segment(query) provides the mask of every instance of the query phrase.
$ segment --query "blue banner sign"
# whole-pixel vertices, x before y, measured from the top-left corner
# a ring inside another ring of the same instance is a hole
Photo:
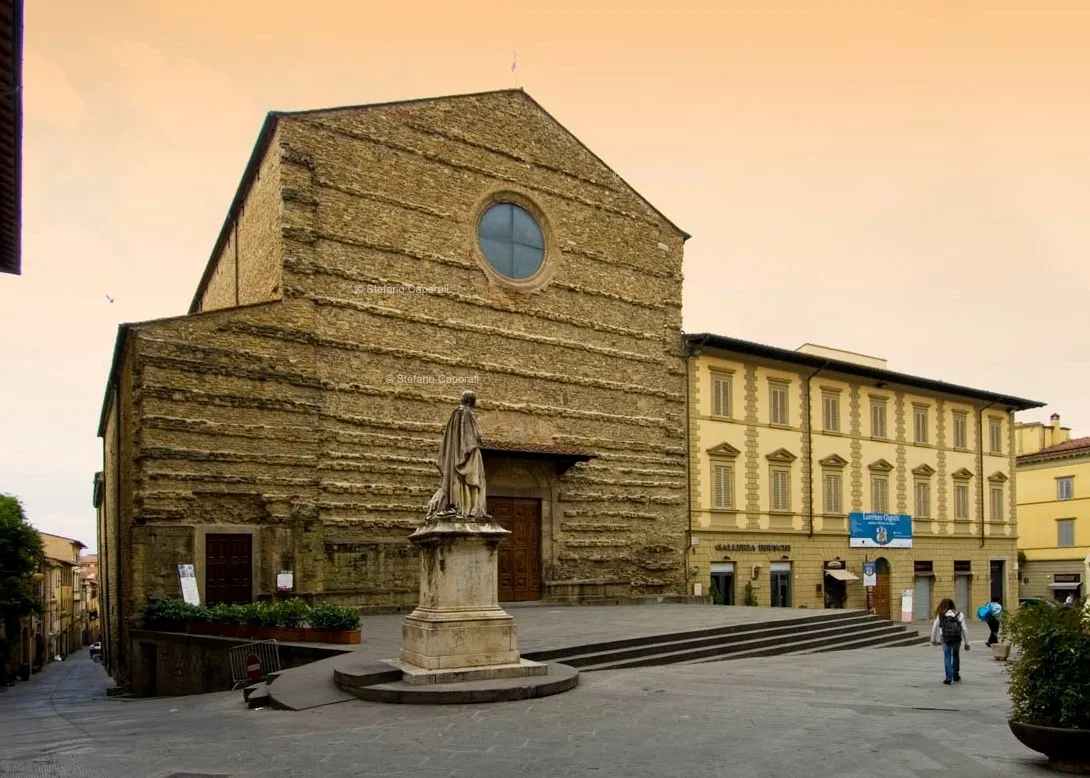
[[[871,548],[912,548],[912,519],[910,515],[900,514],[854,513],[849,513],[850,531],[850,547]]]

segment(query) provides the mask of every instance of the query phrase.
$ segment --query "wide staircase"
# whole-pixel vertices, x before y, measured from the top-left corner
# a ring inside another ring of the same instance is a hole
[[[845,611],[769,622],[742,624],[594,643],[559,649],[523,653],[525,659],[557,662],[578,668],[582,672],[673,664],[700,663],[789,654],[804,654],[863,648],[900,647],[926,644],[929,639],[901,624],[888,621],[861,611]]]

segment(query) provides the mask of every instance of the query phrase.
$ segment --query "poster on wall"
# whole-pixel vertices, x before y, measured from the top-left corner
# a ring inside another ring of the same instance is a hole
[[[863,567],[863,585],[866,587],[873,587],[877,585],[876,566],[876,562],[864,562]]]
[[[293,571],[278,571],[276,579],[276,587],[278,592],[288,592],[293,590]]]
[[[912,548],[912,519],[909,514],[864,513],[853,512],[849,514],[850,532],[850,547],[863,548]]]
[[[183,599],[187,604],[196,605],[200,605],[200,598],[196,582],[194,565],[190,564],[178,564]]]

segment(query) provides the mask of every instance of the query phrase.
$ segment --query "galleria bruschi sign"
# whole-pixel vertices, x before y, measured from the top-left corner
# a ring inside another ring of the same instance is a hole
[[[788,552],[792,549],[790,545],[785,545],[763,544],[759,545],[751,544],[720,544],[715,546],[715,550],[720,551],[740,551],[763,552]]]

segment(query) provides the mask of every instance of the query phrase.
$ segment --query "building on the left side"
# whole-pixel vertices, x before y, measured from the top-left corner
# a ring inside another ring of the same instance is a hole
[[[19,275],[21,271],[22,90],[23,17],[23,0],[0,0],[0,273]]]
[[[80,575],[80,553],[86,546],[81,541],[43,532],[41,536],[43,547],[42,611],[40,621],[41,645],[45,654],[45,661],[53,660],[58,656],[63,659],[83,646],[83,631],[80,619],[82,600],[82,583]]]

